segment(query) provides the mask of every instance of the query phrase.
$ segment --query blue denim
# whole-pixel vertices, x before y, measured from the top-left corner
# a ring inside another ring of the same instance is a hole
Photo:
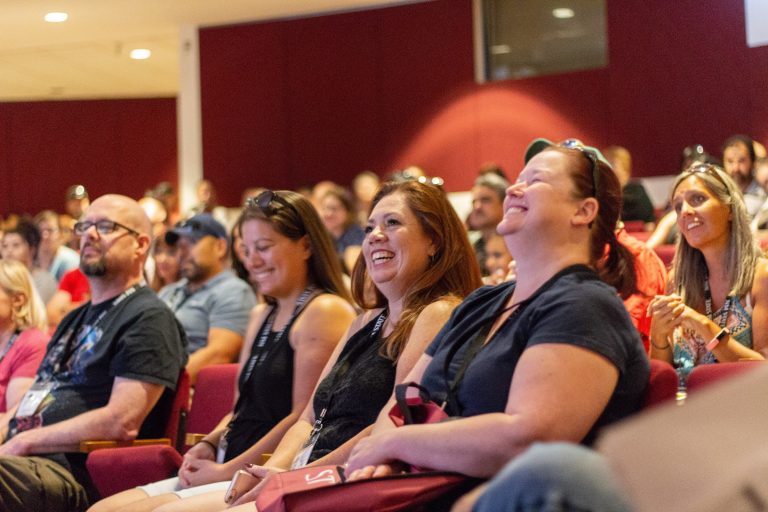
[[[475,504],[472,512],[630,512],[631,508],[604,458],[594,451],[579,445],[564,443],[536,444],[508,464],[490,483],[488,488]]]

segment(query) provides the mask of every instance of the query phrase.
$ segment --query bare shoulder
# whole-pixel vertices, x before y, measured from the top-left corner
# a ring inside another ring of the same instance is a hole
[[[449,318],[452,312],[461,302],[460,298],[453,296],[446,296],[425,306],[418,316],[417,323],[428,322],[426,323],[445,322]]]
[[[336,295],[328,293],[323,293],[312,300],[307,306],[302,316],[308,319],[323,319],[325,320],[332,319],[340,315],[351,318],[355,315],[354,309],[350,303]]]
[[[752,294],[757,298],[768,298],[768,259],[762,257],[758,259],[755,271],[752,288]]]

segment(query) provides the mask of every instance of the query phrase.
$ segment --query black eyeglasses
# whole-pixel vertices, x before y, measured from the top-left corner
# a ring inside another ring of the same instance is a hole
[[[119,228],[126,230],[129,233],[135,236],[140,236],[139,232],[120,223],[106,219],[94,222],[90,221],[81,221],[74,224],[74,233],[78,236],[84,235],[91,227],[95,226],[97,232],[101,235],[108,235],[114,232]]]
[[[591,170],[593,190],[593,197],[597,197],[598,187],[598,179],[599,173],[597,160],[598,158],[596,153],[583,145],[581,141],[577,139],[567,139],[556,145],[559,147],[576,150],[582,153],[590,162],[591,166]]]
[[[723,172],[719,167],[711,164],[701,163],[697,163],[688,168],[683,174],[689,175],[694,174],[707,174],[714,177],[726,190],[729,190],[723,178],[718,171]]]
[[[296,210],[290,203],[275,192],[271,190],[266,190],[255,197],[251,197],[246,200],[246,207],[255,208],[259,209],[268,216],[275,215],[273,214],[279,209],[274,207],[271,205],[275,202],[294,211]]]

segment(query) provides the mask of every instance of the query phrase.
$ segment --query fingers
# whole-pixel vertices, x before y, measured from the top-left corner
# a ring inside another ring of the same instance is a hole
[[[361,480],[368,479],[373,477],[376,470],[376,467],[372,465],[369,465],[353,471],[347,478],[348,481]]]

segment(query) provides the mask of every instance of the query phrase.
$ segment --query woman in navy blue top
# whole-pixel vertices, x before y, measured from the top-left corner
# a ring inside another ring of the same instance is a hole
[[[438,470],[454,471],[476,477],[488,477],[535,441],[550,440],[590,442],[599,427],[635,412],[641,406],[650,368],[640,340],[616,292],[625,296],[634,290],[634,269],[630,255],[616,240],[614,230],[621,208],[620,189],[616,176],[598,151],[571,140],[556,145],[542,139],[533,142],[526,155],[526,165],[515,184],[507,189],[503,219],[497,228],[517,262],[517,282],[482,288],[462,302],[407,379],[421,382],[438,401],[445,400],[453,421],[397,428],[382,414],[371,436],[358,442],[348,462],[352,479],[386,474],[396,470],[396,461]],[[458,373],[464,375],[456,386]]]

